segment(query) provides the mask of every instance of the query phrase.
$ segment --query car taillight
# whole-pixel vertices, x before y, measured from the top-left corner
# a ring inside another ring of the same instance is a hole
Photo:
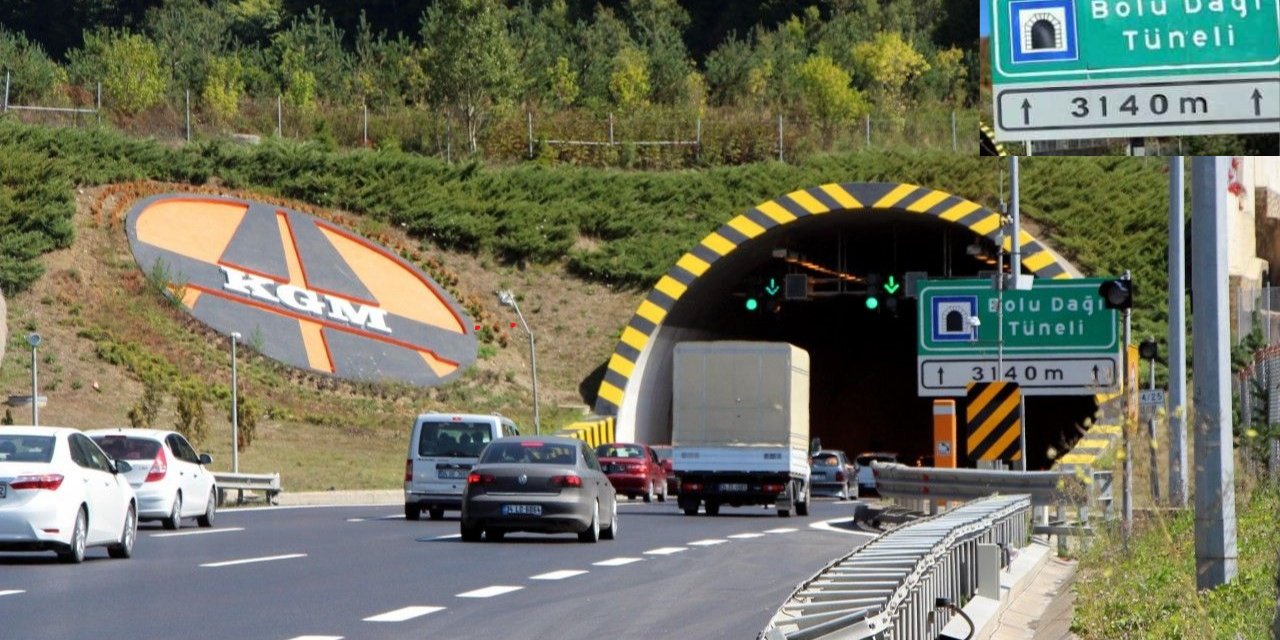
[[[404,482],[408,483],[412,482],[413,476],[413,459],[407,459],[405,469]]]
[[[16,490],[47,490],[56,491],[63,482],[64,476],[60,474],[43,474],[41,475],[33,475],[19,476],[9,483],[10,488]]]
[[[837,471],[836,474],[836,478],[835,476],[836,481],[844,481],[845,479],[845,474],[841,471]]]
[[[160,448],[146,477],[145,482],[155,482],[164,479],[167,473],[167,460],[163,448]]]
[[[494,483],[496,479],[494,475],[490,474],[484,474],[476,472],[471,472],[468,476],[468,485],[485,484],[490,484]]]
[[[582,478],[576,475],[562,475],[560,476],[555,476],[551,478],[551,485],[559,487],[582,487]]]
[[[699,491],[703,489],[703,485],[700,483],[689,482],[685,482],[681,484],[681,491]]]
[[[765,484],[762,488],[765,493],[780,493],[784,491],[784,485],[778,484]]]

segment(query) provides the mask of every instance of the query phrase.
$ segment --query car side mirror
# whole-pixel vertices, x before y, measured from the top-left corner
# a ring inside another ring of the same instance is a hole
[[[202,453],[199,457],[200,465],[207,465],[212,463],[212,457],[206,453]]]
[[[133,468],[131,464],[124,460],[117,460],[114,464],[114,472],[118,474],[131,472]]]

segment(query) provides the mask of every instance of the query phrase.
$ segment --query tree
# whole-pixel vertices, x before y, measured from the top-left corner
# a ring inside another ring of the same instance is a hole
[[[318,7],[314,7],[305,14],[295,19],[286,30],[276,34],[272,40],[272,47],[279,64],[279,81],[285,97],[293,105],[307,111],[315,109],[315,98],[338,99],[350,96],[352,61],[350,53],[343,47],[344,34]]]
[[[730,34],[728,39],[708,55],[706,62],[706,80],[708,85],[712,104],[719,106],[730,106],[742,104],[752,95],[752,71],[757,68],[757,53],[748,42],[738,39],[735,34]]]
[[[69,63],[73,80],[87,84],[100,80],[105,94],[104,101],[107,107],[126,115],[132,115],[160,103],[166,94],[167,82],[159,51],[155,44],[138,34],[108,30],[99,30],[86,33],[83,47],[72,52]]]
[[[189,440],[196,442],[203,441],[207,431],[207,423],[203,400],[204,394],[196,382],[192,381],[180,386],[176,394],[176,419],[175,430],[182,434]]]
[[[616,104],[624,108],[640,106],[646,103],[650,87],[647,58],[644,52],[634,47],[628,47],[618,52],[613,61],[610,79],[610,92]]]
[[[209,114],[217,121],[226,122],[237,112],[240,97],[244,90],[242,77],[243,67],[237,55],[213,56],[207,61],[207,71],[200,94],[201,102]]]
[[[579,92],[577,72],[573,70],[567,57],[559,56],[549,74],[551,81],[551,93],[555,101],[556,106],[563,107],[571,106],[577,97]]]
[[[825,139],[829,144],[835,129],[865,114],[868,108],[864,95],[850,85],[851,79],[849,74],[838,67],[829,56],[817,55],[808,58],[798,69],[797,78],[801,101],[805,108],[818,119]]]
[[[674,0],[628,0],[627,7],[636,36],[636,40],[646,55],[650,89],[649,96],[655,102],[661,104],[676,104],[688,98],[689,94],[688,74],[693,68],[681,34],[682,29],[689,24],[689,14]]]
[[[9,99],[11,104],[31,104],[52,96],[60,84],[65,84],[67,80],[65,72],[49,58],[39,43],[30,41],[21,33],[11,32],[0,26],[0,67],[9,73]]]
[[[457,110],[463,119],[470,151],[474,154],[478,148],[478,134],[493,106],[511,95],[515,74],[514,59],[505,25],[504,7],[496,0],[440,0],[423,13],[421,33],[424,44],[423,69],[432,82],[429,91],[431,103]]]
[[[605,7],[597,11],[590,24],[580,23],[576,31],[578,35],[578,46],[572,51],[577,58],[571,59],[577,69],[581,91],[578,102],[592,108],[600,109],[612,101],[611,85],[614,71],[613,65],[601,62],[614,60],[622,49],[636,46],[625,24]]]
[[[888,113],[892,122],[900,127],[905,121],[904,112],[906,108],[903,91],[906,84],[929,67],[924,57],[908,42],[904,41],[901,35],[895,32],[880,32],[871,41],[858,43],[853,48],[853,57],[860,76],[869,83],[873,95],[880,107]]]
[[[209,59],[224,51],[228,42],[228,19],[220,12],[198,0],[166,0],[163,5],[148,10],[146,14],[147,31],[152,41],[157,45],[167,71],[170,86],[180,89],[199,91],[204,87]]]
[[[148,428],[152,427],[163,405],[162,383],[153,376],[145,376],[142,381],[144,387],[142,396],[129,410],[127,416],[132,428]]]

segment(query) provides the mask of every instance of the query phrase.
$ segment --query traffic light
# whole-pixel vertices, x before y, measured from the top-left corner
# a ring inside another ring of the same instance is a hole
[[[876,310],[880,308],[881,282],[881,278],[879,274],[869,274],[864,278],[867,286],[866,291],[865,305],[868,310]]]
[[[1103,298],[1104,306],[1110,309],[1128,309],[1132,307],[1133,296],[1136,291],[1132,281],[1124,278],[1105,281],[1099,286],[1099,295]]]
[[[757,299],[752,296],[748,296],[745,301],[745,307],[747,311],[756,311],[759,307],[759,303]]]

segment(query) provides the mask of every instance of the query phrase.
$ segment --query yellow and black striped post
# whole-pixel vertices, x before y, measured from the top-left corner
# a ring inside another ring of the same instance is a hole
[[[1019,440],[1022,433],[1021,414],[1021,392],[1018,383],[1001,381],[997,382],[971,382],[967,388],[967,447],[970,459],[986,461],[1001,460],[1011,462],[1021,460]]]

